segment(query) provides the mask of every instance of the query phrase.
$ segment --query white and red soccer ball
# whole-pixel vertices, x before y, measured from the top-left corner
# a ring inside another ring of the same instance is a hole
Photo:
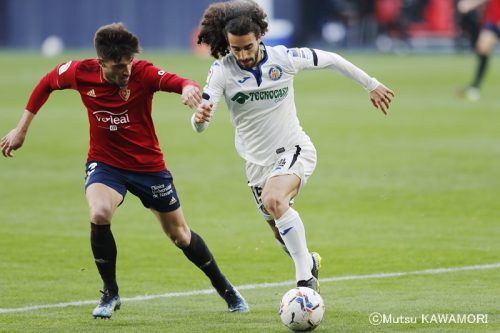
[[[286,292],[283,297],[280,304],[279,313],[281,320],[285,326],[294,331],[309,331],[315,329],[320,323],[322,321],[325,310],[325,306],[322,297],[317,292],[310,288],[304,287],[297,287]]]

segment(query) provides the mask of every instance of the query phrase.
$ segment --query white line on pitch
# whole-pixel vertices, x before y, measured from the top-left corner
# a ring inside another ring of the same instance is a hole
[[[492,264],[487,264],[467,266],[457,267],[429,269],[407,272],[380,273],[364,275],[356,275],[335,277],[321,278],[321,283],[340,281],[375,279],[396,277],[418,275],[431,275],[456,272],[482,270],[500,268],[500,263],[494,263]],[[195,290],[191,291],[139,296],[131,297],[124,297],[120,299],[126,302],[143,301],[162,298],[184,297],[211,294],[216,291],[212,289],[206,289],[202,290]],[[79,306],[92,304],[96,304],[95,300],[88,300],[84,301],[77,301],[62,303],[36,305],[14,308],[0,308],[0,313],[24,312],[42,309],[57,308],[61,308],[71,306]],[[237,286],[237,289],[242,290],[259,289],[283,286],[293,285],[296,281],[289,280],[285,281],[271,283],[249,284]]]

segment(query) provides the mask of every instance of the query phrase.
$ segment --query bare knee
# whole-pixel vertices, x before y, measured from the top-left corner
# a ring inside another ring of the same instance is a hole
[[[480,56],[489,56],[491,52],[490,48],[486,46],[480,45],[478,44],[476,47],[476,53]]]
[[[485,31],[483,30],[480,34],[478,40],[476,44],[476,52],[478,55],[485,56],[489,56],[493,51],[495,47],[497,42],[497,38],[495,34],[493,32],[489,31]]]
[[[274,219],[278,219],[285,212],[289,205],[284,198],[274,193],[270,192],[266,193],[262,193],[262,201],[264,206],[268,212],[272,215]]]
[[[113,215],[120,202],[123,200],[123,196],[115,190],[103,184],[95,183],[89,186],[86,190],[86,195],[89,208],[91,222],[95,224],[110,224]]]
[[[164,232],[177,247],[182,248],[189,246],[191,239],[191,232],[186,222],[181,208],[179,208],[171,212],[165,212],[161,213],[157,211],[152,210],[155,215],[158,219],[161,225]]]
[[[182,220],[178,220],[174,222],[170,220],[165,221],[164,219],[161,224],[163,229],[165,233],[169,238],[177,247],[182,248],[189,246],[191,239],[191,232],[189,228],[186,223]]]
[[[171,230],[167,235],[176,246],[180,248],[185,248],[189,246],[191,239],[191,234],[189,229],[181,228],[176,228],[175,230]]]
[[[98,225],[107,224],[111,224],[112,214],[113,216],[113,209],[102,206],[99,206],[101,207],[92,207],[90,212],[90,216],[91,222]]]

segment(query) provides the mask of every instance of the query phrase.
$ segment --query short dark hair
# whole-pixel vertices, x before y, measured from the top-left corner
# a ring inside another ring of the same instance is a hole
[[[198,44],[206,44],[210,47],[211,55],[217,59],[229,53],[229,45],[227,39],[227,33],[229,33],[240,36],[253,32],[256,37],[261,37],[268,31],[268,24],[266,20],[267,15],[257,3],[251,0],[234,0],[236,1],[214,3],[207,8],[203,15],[200,25],[200,31],[198,35]]]
[[[133,57],[135,54],[140,52],[140,48],[138,38],[127,30],[123,23],[119,22],[102,26],[96,31],[94,39],[94,44],[98,57],[104,60],[112,60],[119,63],[123,57]]]

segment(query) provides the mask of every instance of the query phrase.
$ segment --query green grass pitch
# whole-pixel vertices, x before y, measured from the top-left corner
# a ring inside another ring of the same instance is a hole
[[[347,58],[395,90],[396,98],[387,117],[373,109],[362,87],[328,70],[299,73],[294,86],[300,121],[318,149],[318,164],[315,173],[295,202],[306,226],[309,248],[323,255],[322,292],[327,308],[325,318],[317,332],[500,332],[500,268],[479,266],[475,269],[433,273],[382,276],[377,274],[500,263],[500,80],[500,60],[493,58],[480,101],[471,103],[455,98],[455,90],[470,80],[475,64],[473,55],[403,56],[364,54],[344,54]],[[91,314],[94,304],[6,312],[10,309],[82,301],[97,301],[101,285],[89,245],[89,220],[83,189],[84,169],[88,140],[87,115],[75,91],[55,92],[33,122],[24,147],[15,153],[15,159],[0,159],[0,332],[287,332],[276,314],[280,299],[293,283],[264,287],[263,284],[293,280],[293,264],[276,245],[267,226],[255,209],[244,175],[244,164],[233,148],[233,131],[223,102],[207,132],[200,135],[192,132],[189,122],[191,112],[180,103],[179,95],[157,93],[154,100],[154,117],[160,142],[180,196],[189,225],[204,237],[225,273],[235,285],[253,285],[242,292],[251,306],[250,314],[227,314],[223,301],[213,294],[158,298],[141,301],[126,301],[110,321],[93,320]],[[208,280],[166,238],[151,213],[130,193],[112,221],[118,248],[118,277],[123,298],[210,289]],[[16,126],[32,89],[39,79],[58,63],[92,54],[67,54],[55,59],[44,59],[35,54],[0,53],[0,136]],[[376,326],[369,324],[370,313],[409,317],[430,314],[488,314],[488,324],[386,323]],[[184,55],[145,54],[141,55],[169,71],[204,82],[211,60]]]

